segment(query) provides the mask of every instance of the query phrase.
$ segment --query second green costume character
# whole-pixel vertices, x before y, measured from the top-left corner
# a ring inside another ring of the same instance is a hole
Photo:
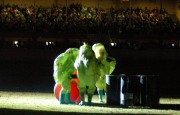
[[[102,98],[103,94],[103,89],[106,94],[106,81],[105,76],[108,75],[112,74],[113,70],[114,71],[116,64],[116,59],[112,57],[108,56],[108,54],[103,44],[99,43],[97,43],[93,45],[92,48],[95,53],[96,58],[99,62],[100,64],[101,62],[100,75],[100,76],[96,84],[97,89],[99,97],[99,101],[102,102],[103,102]]]
[[[68,49],[63,53],[57,56],[55,60],[54,61],[54,71],[53,75],[55,82],[62,85],[62,87],[60,93],[60,99],[59,97],[60,104],[70,104],[72,103],[70,99],[70,88],[71,90],[70,84],[72,80],[72,77],[71,76],[75,69],[74,67],[74,63],[78,54],[78,51],[80,51],[76,48],[70,48]]]
[[[94,93],[96,89],[96,87],[95,85],[100,75],[98,67],[98,62],[95,57],[95,55],[92,49],[92,47],[86,44],[85,44],[81,46],[79,50],[79,54],[77,60],[76,60],[74,65],[77,70],[78,84],[78,88],[80,93],[81,99],[81,103],[80,101],[79,105],[85,105],[85,102],[84,95],[87,88],[88,99],[88,103],[87,103],[90,107],[92,99]]]

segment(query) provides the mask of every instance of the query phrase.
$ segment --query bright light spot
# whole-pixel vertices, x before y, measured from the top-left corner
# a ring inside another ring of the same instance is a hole
[[[176,44],[172,43],[172,47],[176,46],[174,45]]]
[[[49,43],[46,41],[46,45],[47,47]]]
[[[14,43],[17,48],[18,46],[18,41],[13,41],[13,45]]]
[[[53,43],[52,41],[52,45],[55,45],[54,41]]]
[[[116,43],[113,43],[112,41],[111,46],[116,46]]]
[[[18,44],[18,41],[14,41],[14,44]]]
[[[55,44],[54,42],[50,42],[46,41],[45,45],[46,43],[46,46],[52,45],[56,45]]]

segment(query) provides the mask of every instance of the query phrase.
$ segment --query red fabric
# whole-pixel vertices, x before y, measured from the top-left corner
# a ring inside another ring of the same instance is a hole
[[[70,98],[71,101],[77,103],[81,102],[80,101],[80,97],[78,87],[77,89],[78,79],[76,78],[74,79],[73,79],[70,85],[71,85]],[[57,100],[59,100],[60,95],[60,91],[62,87],[61,84],[56,83],[54,87],[54,94]]]

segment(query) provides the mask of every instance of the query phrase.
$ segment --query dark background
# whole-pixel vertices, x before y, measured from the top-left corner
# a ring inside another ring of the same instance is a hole
[[[66,46],[62,48],[1,48],[0,51],[0,91],[17,91],[40,92],[48,92],[53,93],[54,84],[53,75],[53,61],[58,55],[66,50]],[[122,74],[141,75],[158,75],[159,83],[159,91],[160,97],[180,97],[179,93],[180,85],[179,86],[180,76],[179,68],[180,60],[180,49],[178,48],[148,48],[137,48],[114,47],[106,46],[109,54],[109,56],[115,57],[117,61],[117,65],[115,70],[113,74],[116,75]],[[77,48],[81,44],[76,44]],[[67,47],[75,47],[70,45]]]

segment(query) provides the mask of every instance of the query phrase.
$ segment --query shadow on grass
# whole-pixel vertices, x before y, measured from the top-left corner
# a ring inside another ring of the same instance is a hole
[[[60,115],[58,114],[63,115],[69,115],[73,114],[78,115],[111,115],[115,114],[132,115],[142,115],[141,111],[140,113],[132,114],[134,113],[99,113],[99,111],[96,113],[88,113],[81,111],[83,112],[69,112],[53,111],[36,110],[34,110],[14,109],[4,108],[0,108],[0,115],[5,115],[3,114],[12,115],[22,115],[20,114],[25,115],[52,115],[50,114],[57,115],[55,114]],[[101,103],[93,103],[92,105],[93,107],[97,107],[112,108],[112,109],[115,108],[119,108],[123,109],[122,108],[126,110],[131,109],[135,109],[139,110],[146,109],[152,110],[150,109],[163,110],[175,110],[175,111],[179,110],[180,106],[180,104],[161,104],[154,106],[130,106],[126,107],[128,106],[113,105],[109,105]],[[160,113],[153,113],[153,115],[160,115]],[[142,113],[145,114],[151,115],[152,114],[148,112],[146,113]]]
[[[160,104],[156,106],[152,106],[149,108],[153,109],[166,110],[170,109],[171,110],[180,110],[180,104]]]
[[[76,115],[106,115],[121,114],[119,113],[88,113],[72,112],[60,112],[50,111],[46,111],[30,110],[22,110],[12,109],[8,109],[0,108],[0,114],[3,115],[5,114],[10,115],[73,115],[71,114]],[[125,113],[121,113],[124,115],[143,115],[141,114],[137,114]],[[161,115],[159,114],[152,114],[155,115]]]

